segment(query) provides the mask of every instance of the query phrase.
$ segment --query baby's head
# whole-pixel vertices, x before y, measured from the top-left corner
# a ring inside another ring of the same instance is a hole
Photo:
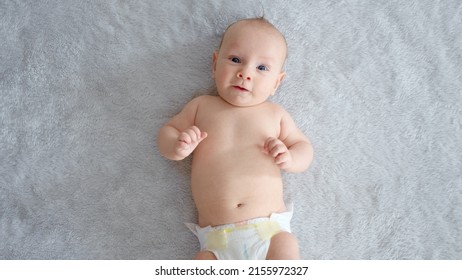
[[[268,28],[276,33],[275,35],[280,37],[283,41],[284,46],[286,51],[285,60],[287,57],[287,44],[286,40],[284,36],[273,24],[263,17],[259,17],[255,18],[252,18],[239,20],[229,25],[226,29],[222,36],[219,48],[220,49],[222,45],[228,30],[233,26],[239,24],[246,23],[255,24],[259,24],[264,27]]]
[[[218,93],[224,100],[233,105],[243,107],[254,106],[262,103],[268,99],[268,97],[274,94],[285,76],[283,68],[287,54],[287,45],[284,37],[273,25],[263,18],[257,18],[253,19],[247,19],[238,21],[230,25],[226,30],[221,41],[219,50],[213,53],[213,77],[215,81]]]

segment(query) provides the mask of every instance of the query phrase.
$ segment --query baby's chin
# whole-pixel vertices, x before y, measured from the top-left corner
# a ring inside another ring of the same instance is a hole
[[[243,107],[241,108],[248,107],[253,107],[262,104],[266,102],[266,100],[260,101],[255,101],[250,98],[241,97],[235,98],[224,98],[221,96],[220,96],[222,100],[223,100],[229,104],[236,107]],[[251,100],[247,100],[248,99],[249,99]]]

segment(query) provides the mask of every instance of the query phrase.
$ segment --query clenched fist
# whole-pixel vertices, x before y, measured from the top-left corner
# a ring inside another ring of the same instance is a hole
[[[207,137],[207,132],[201,132],[197,126],[192,126],[179,134],[179,138],[178,136],[177,143],[175,149],[176,155],[183,158],[188,156],[192,153],[199,143]]]

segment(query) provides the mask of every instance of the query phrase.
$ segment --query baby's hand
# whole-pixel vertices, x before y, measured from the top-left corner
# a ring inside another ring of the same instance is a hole
[[[192,126],[184,131],[179,135],[175,149],[176,149],[176,154],[181,157],[184,158],[190,155],[198,145],[200,142],[206,138],[208,134],[205,132],[201,132],[199,128],[196,126]]]
[[[263,149],[264,153],[265,153],[271,156],[275,159],[275,163],[282,169],[284,170],[290,168],[292,164],[292,156],[290,152],[284,143],[280,140],[276,138],[270,137],[265,141]]]

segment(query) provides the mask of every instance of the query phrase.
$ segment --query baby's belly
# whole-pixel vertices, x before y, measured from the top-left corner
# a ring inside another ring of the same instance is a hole
[[[209,153],[205,149],[194,154],[192,170],[192,193],[198,212],[200,226],[228,224],[247,220],[258,217],[268,217],[271,213],[284,211],[285,207],[283,199],[283,186],[280,171],[272,158],[257,149],[231,153]]]

